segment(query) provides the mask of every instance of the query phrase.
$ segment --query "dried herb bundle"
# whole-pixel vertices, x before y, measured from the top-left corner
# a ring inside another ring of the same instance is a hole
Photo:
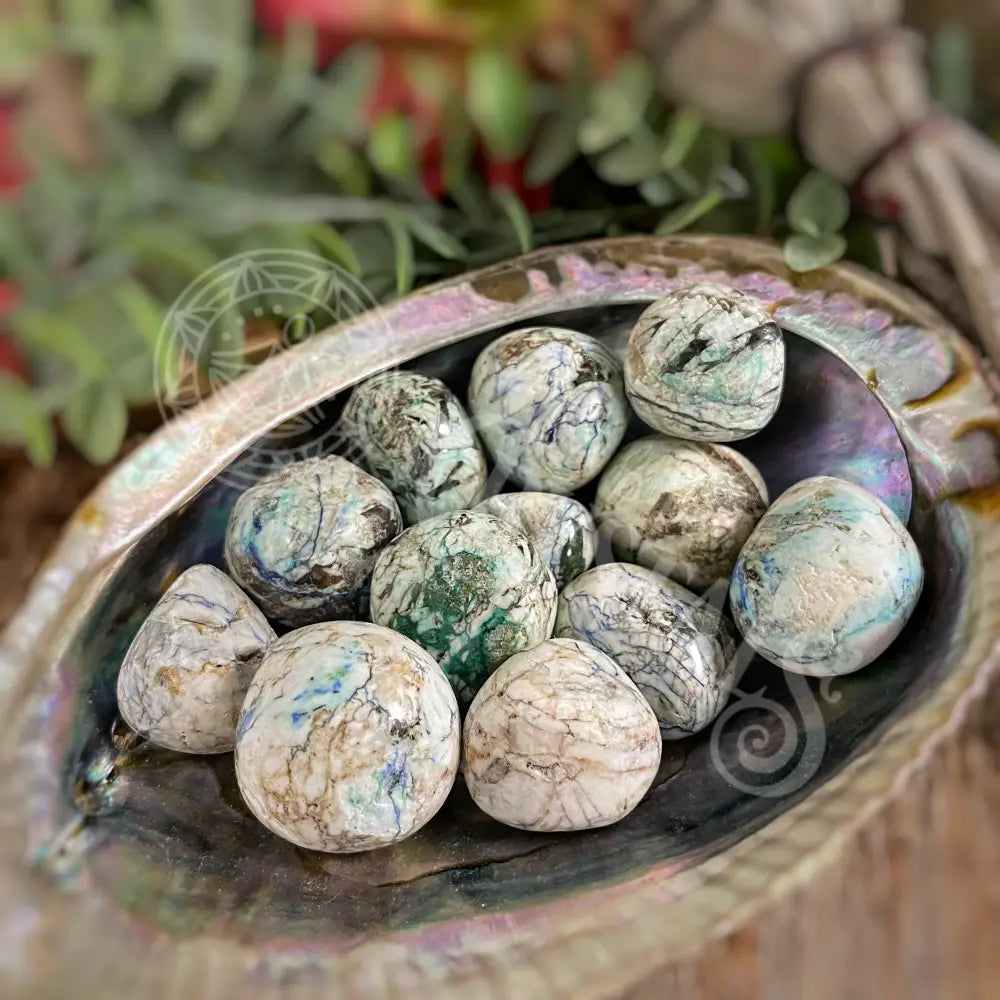
[[[668,97],[700,111],[713,125],[741,136],[791,132],[808,161],[850,188],[856,200],[900,226],[899,261],[926,291],[946,303],[952,289],[938,260],[945,259],[961,287],[982,342],[996,363],[1000,358],[1000,151],[970,127],[931,102],[918,38],[899,24],[902,13],[900,0],[648,0],[637,19],[636,37],[656,64],[659,84]]]

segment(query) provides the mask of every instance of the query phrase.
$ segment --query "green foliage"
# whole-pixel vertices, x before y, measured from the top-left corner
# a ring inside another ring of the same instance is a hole
[[[86,172],[67,165],[40,135],[24,135],[33,177],[17,201],[0,204],[0,275],[21,287],[25,306],[3,320],[30,360],[34,385],[1,373],[0,438],[20,444],[38,464],[53,460],[57,428],[93,462],[111,460],[126,433],[128,408],[150,403],[155,388],[176,397],[196,362],[161,332],[166,311],[189,282],[240,249],[281,247],[316,252],[357,277],[376,298],[403,294],[412,287],[551,243],[631,231],[671,233],[689,229],[786,235],[785,258],[796,271],[823,266],[843,255],[849,206],[845,190],[824,176],[808,172],[788,141],[736,140],[711,127],[694,110],[668,108],[656,94],[653,70],[637,52],[625,53],[609,73],[595,80],[581,49],[564,81],[534,79],[515,52],[491,47],[467,54],[464,92],[429,54],[417,52],[405,65],[413,91],[440,111],[434,118],[389,109],[370,116],[385,49],[356,43],[321,71],[313,67],[318,40],[309,25],[292,24],[281,45],[255,37],[251,5],[238,0],[157,0],[125,5],[105,0],[55,0],[56,17],[44,18],[36,5],[0,41],[2,73],[25,79],[33,59],[53,51],[69,54],[85,68],[85,91],[98,163]],[[943,36],[934,49],[941,99],[967,107],[965,51],[957,36]],[[522,168],[526,188],[553,184],[554,207],[530,215],[516,185],[487,187],[482,160],[503,162],[511,179]],[[227,352],[241,354],[243,328],[235,314],[205,335],[229,337]],[[435,202],[423,187],[423,172],[435,149],[445,197]],[[276,305],[262,294],[246,299],[243,316]],[[872,243],[852,238],[849,252]]]
[[[504,52],[487,49],[472,53],[468,61],[467,74],[466,102],[470,119],[479,130],[491,153],[503,160],[511,160],[521,155],[527,143],[531,119],[530,102],[530,84],[526,70]]]
[[[95,464],[102,464],[113,459],[118,452],[124,439],[128,421],[126,401],[122,393],[104,384],[90,381],[72,395],[60,413],[60,423],[67,437],[85,457]]]
[[[847,239],[841,232],[850,215],[850,201],[846,190],[830,177],[818,171],[810,171],[800,182],[789,199],[786,210],[786,219],[793,232],[786,240],[784,246],[785,261],[793,271],[804,272],[827,266],[840,259],[847,248]]]

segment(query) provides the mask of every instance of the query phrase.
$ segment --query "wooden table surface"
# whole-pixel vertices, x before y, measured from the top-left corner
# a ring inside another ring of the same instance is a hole
[[[1000,995],[1000,683],[984,688],[950,736],[896,789],[892,801],[869,817],[839,862],[819,872],[807,888],[706,945],[698,956],[683,958],[666,956],[658,974],[629,996],[635,1000],[766,1000],[881,1000],[898,997],[919,1000],[996,1000]],[[63,454],[52,469],[36,470],[11,454],[0,460],[0,613],[0,623],[6,623],[18,605],[31,578],[67,518],[102,474],[74,455]]]

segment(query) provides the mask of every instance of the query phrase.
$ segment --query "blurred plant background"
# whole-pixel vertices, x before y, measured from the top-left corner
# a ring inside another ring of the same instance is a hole
[[[113,460],[130,430],[152,424],[153,367],[173,369],[176,390],[191,374],[192,359],[155,356],[164,311],[190,281],[223,257],[257,247],[318,252],[353,273],[379,298],[541,245],[617,233],[699,231],[760,234],[782,240],[789,267],[807,272],[845,256],[878,268],[878,221],[853,208],[847,190],[804,165],[791,143],[778,139],[736,140],[706,126],[692,110],[667,106],[654,90],[652,68],[629,44],[633,0],[50,0],[4,0],[0,30],[0,439],[41,466],[52,462],[62,439],[96,465]],[[937,100],[995,132],[998,87],[975,85],[972,34],[954,22],[939,23],[944,4],[914,3],[914,16],[931,29],[928,53]],[[265,321],[246,325],[240,352],[251,365],[261,343],[282,333]]]

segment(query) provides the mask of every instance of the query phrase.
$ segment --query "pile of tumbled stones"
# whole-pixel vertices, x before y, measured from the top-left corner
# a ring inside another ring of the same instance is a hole
[[[155,744],[192,754],[234,751],[237,781],[249,809],[276,834],[305,848],[344,853],[385,846],[415,833],[441,808],[460,770],[476,805],[502,823],[533,831],[581,830],[616,823],[632,810],[651,786],[659,766],[662,739],[698,733],[720,713],[733,688],[738,634],[761,656],[791,672],[823,676],[857,671],[887,649],[914,609],[923,583],[920,555],[905,527],[881,501],[853,483],[823,476],[799,482],[770,504],[762,476],[744,456],[721,443],[751,436],[772,420],[781,398],[785,362],[782,333],[767,312],[733,289],[704,285],[673,293],[649,306],[632,330],[622,367],[601,341],[569,329],[538,327],[507,332],[484,348],[472,368],[467,410],[443,382],[407,370],[379,374],[355,388],[340,419],[353,458],[323,457],[288,465],[249,488],[234,504],[225,539],[226,573],[201,564],[182,573],[151,612],[124,659],[117,688],[124,721]],[[728,578],[731,619],[696,594]],[[489,496],[487,451],[502,479],[524,490]],[[618,450],[634,412],[653,432]],[[568,495],[599,476],[592,511]],[[590,567],[601,545],[619,559]]]

